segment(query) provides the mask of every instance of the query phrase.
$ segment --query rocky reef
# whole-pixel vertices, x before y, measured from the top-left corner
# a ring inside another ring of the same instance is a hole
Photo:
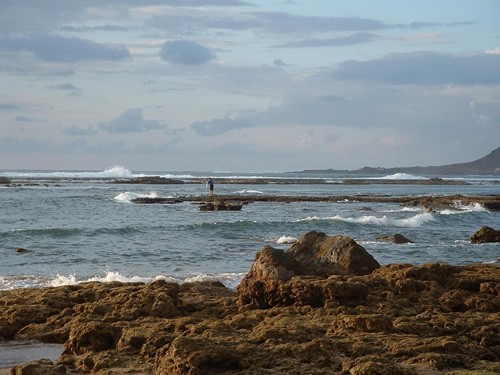
[[[57,361],[44,360],[18,365],[9,372],[18,375],[80,373],[105,374],[170,374],[174,375],[247,374],[337,374],[341,375],[496,374],[500,372],[500,268],[494,265],[478,264],[463,266],[440,264],[413,265],[401,264],[381,266],[365,249],[347,236],[331,236],[315,231],[306,234],[286,251],[267,246],[257,253],[254,264],[235,292],[216,282],[175,284],[162,281],[148,283],[93,283],[38,289],[20,289],[0,292],[0,336],[5,340],[36,340],[64,345],[63,352]]]
[[[217,211],[215,205],[225,206],[226,202],[231,206],[239,206],[255,202],[277,202],[281,203],[304,202],[365,202],[369,203],[378,202],[384,202],[397,203],[404,206],[413,207],[418,207],[430,211],[434,211],[440,209],[457,209],[457,205],[479,204],[491,211],[500,211],[500,195],[484,195],[480,196],[460,195],[424,196],[391,196],[367,195],[315,196],[293,196],[271,195],[215,195],[213,196],[190,196],[173,198],[161,197],[142,197],[132,200],[133,203],[140,204],[172,204],[186,202],[190,202],[204,206],[211,211]],[[365,210],[370,210],[370,207],[364,207]]]

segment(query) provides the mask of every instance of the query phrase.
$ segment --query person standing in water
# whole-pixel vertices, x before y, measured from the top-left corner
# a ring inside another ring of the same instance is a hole
[[[210,176],[207,182],[207,184],[209,192],[209,196],[213,196],[214,188],[214,182]]]

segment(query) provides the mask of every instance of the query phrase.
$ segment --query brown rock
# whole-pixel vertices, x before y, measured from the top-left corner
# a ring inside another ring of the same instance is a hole
[[[241,305],[253,305],[262,308],[267,308],[276,305],[288,305],[292,304],[320,306],[327,300],[336,299],[332,296],[340,292],[332,292],[333,280],[321,281],[314,278],[325,278],[331,275],[344,275],[351,274],[356,275],[367,274],[380,266],[376,260],[351,238],[340,236],[330,237],[321,232],[312,231],[302,237],[286,251],[275,249],[268,246],[258,253],[251,268],[238,287]],[[358,296],[362,297],[364,294],[357,290]]]
[[[378,240],[386,241],[395,243],[397,244],[412,243],[414,242],[410,240],[404,236],[400,234],[393,234],[395,235],[387,236],[378,236],[377,239]]]
[[[19,253],[27,253],[32,251],[24,248],[16,248],[16,252]]]
[[[65,366],[60,365],[56,365],[51,361],[47,359],[43,359],[39,360],[33,361],[26,363],[14,367],[9,371],[9,375],[66,375],[66,370]]]
[[[416,266],[405,264],[386,265],[364,275],[342,274],[328,276],[307,274],[313,267],[303,265],[286,252],[268,248],[262,250],[261,269],[256,266],[252,271],[258,278],[252,286],[254,305],[238,304],[243,297],[219,283],[186,283],[181,285],[159,282],[149,284],[89,283],[65,287],[0,291],[0,335],[9,339],[42,337],[49,341],[64,342],[65,352],[56,363],[39,361],[32,374],[57,374],[64,365],[71,373],[117,374],[224,374],[231,375],[276,374],[335,375],[354,374],[442,375],[464,371],[480,374],[500,373],[500,341],[498,333],[500,317],[500,266],[481,264],[462,266],[431,264]],[[255,292],[260,282],[260,294]]]
[[[70,332],[68,341],[66,341],[64,349],[64,354],[69,354],[80,355],[90,351],[91,352],[97,352],[115,348],[117,343],[121,336],[121,329],[118,327],[108,323],[92,321],[91,322],[85,323],[75,324]]]
[[[483,226],[476,232],[470,238],[472,243],[479,243],[496,242],[500,242],[500,230],[496,230],[487,226]]]
[[[360,275],[367,274],[380,267],[380,265],[363,247],[359,245],[350,237],[338,235],[331,237],[322,232],[312,231],[303,236],[295,243],[291,247],[288,251],[289,255],[303,265],[308,268],[308,274],[316,275],[349,274]]]
[[[238,211],[242,209],[242,203],[237,201],[223,200],[213,200],[215,201],[205,202],[200,205],[200,210],[203,211]]]

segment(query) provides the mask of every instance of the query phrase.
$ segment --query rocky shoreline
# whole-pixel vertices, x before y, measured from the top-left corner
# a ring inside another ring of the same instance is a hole
[[[63,344],[63,352],[57,361],[43,360],[22,364],[10,370],[12,375],[85,373],[100,374],[189,374],[193,375],[228,374],[323,374],[356,375],[387,374],[401,375],[474,374],[490,375],[500,373],[500,266],[475,263],[469,266],[392,264],[382,267],[365,249],[349,237],[333,236],[314,231],[303,236],[286,251],[266,246],[257,255],[251,268],[236,290],[231,290],[216,282],[178,284],[159,281],[148,283],[88,283],[50,288],[0,291],[0,337],[4,340],[32,340]]]

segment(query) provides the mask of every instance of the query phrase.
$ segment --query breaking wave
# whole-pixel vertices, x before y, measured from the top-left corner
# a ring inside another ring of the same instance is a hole
[[[337,215],[329,217],[320,217],[314,216],[303,219],[299,219],[298,221],[336,221],[350,223],[382,226],[399,227],[410,227],[415,228],[420,227],[426,223],[435,220],[433,215],[430,213],[424,212],[426,213],[420,213],[412,217],[400,219],[392,218],[385,215],[381,217],[372,216],[350,217],[344,217]]]
[[[148,194],[144,194],[129,192],[120,193],[114,197],[114,200],[120,202],[129,203],[133,200],[139,198],[158,198],[158,194],[153,191]]]

